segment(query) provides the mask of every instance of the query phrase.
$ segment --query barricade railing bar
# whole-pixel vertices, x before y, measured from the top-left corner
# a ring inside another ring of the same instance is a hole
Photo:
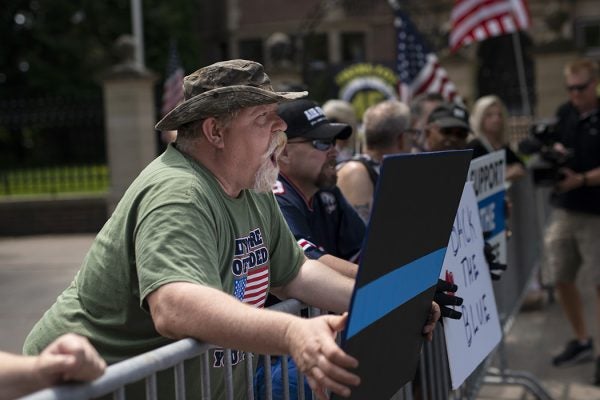
[[[151,400],[157,400],[156,377],[157,372],[170,368],[174,368],[175,384],[175,399],[182,400],[186,399],[183,361],[200,356],[202,365],[201,372],[202,393],[200,398],[204,400],[211,400],[208,351],[218,346],[189,339],[183,339],[151,351],[109,366],[103,376],[90,383],[65,384],[42,390],[24,397],[22,399],[33,400],[78,400],[96,398],[111,394],[114,400],[126,399],[124,386],[145,379],[146,399]],[[296,300],[290,299],[270,307],[271,310],[297,314],[309,307]],[[233,381],[232,377],[231,350],[227,349],[225,354],[226,382],[226,399],[234,399]],[[246,399],[254,399],[254,388],[252,384],[254,375],[252,359],[253,355],[248,352]],[[268,387],[266,398],[271,399],[270,374],[270,357],[264,357],[266,382]],[[303,386],[299,384],[298,399],[304,399]],[[287,362],[282,369],[282,375],[287,377]],[[310,308],[309,315],[319,314],[318,310]],[[303,382],[303,377],[299,374],[297,382]],[[284,399],[290,399],[289,394]]]
[[[204,400],[211,399],[209,368],[209,350],[218,347],[191,339],[184,339],[110,366],[102,377],[90,383],[62,385],[40,391],[24,398],[30,400],[48,400],[57,399],[76,400],[94,398],[112,394],[112,399],[126,399],[125,385],[145,379],[146,399],[157,399],[156,380],[157,372],[172,368],[176,380],[174,399],[186,399],[183,361],[200,356],[202,392],[196,396]],[[541,400],[553,399],[535,377],[525,371],[512,371],[507,368],[503,342],[495,349],[458,390],[451,390],[451,380],[447,356],[443,325],[438,323],[432,343],[424,343],[417,379],[401,388],[391,399],[396,400],[412,400],[416,398],[424,400],[475,399],[483,384],[502,384],[519,385]],[[493,284],[503,332],[507,334],[522,303],[531,281],[536,275],[540,266],[541,250],[532,244],[538,243],[543,225],[537,220],[542,214],[531,208],[545,207],[545,198],[536,195],[536,190],[529,179],[524,179],[509,189],[513,204],[513,211],[510,223],[513,235],[507,250],[509,267],[500,281]],[[282,393],[277,398],[273,394],[271,356],[259,356],[264,365],[264,392],[258,394],[260,399],[305,399],[309,394],[304,392],[303,375],[297,371],[295,393],[290,392],[287,356],[281,356]],[[247,353],[246,371],[247,384],[244,399],[255,400],[254,374],[254,355]],[[237,388],[233,388],[231,350],[225,354],[226,388],[226,399],[234,399]],[[269,308],[275,310],[300,315],[306,306],[296,300],[287,300]],[[319,314],[318,310],[309,307],[308,316]],[[499,367],[491,367],[495,361],[499,361]]]
[[[112,365],[108,367],[104,375],[93,382],[80,384],[70,384],[60,385],[34,393],[23,398],[31,400],[48,400],[53,399],[60,400],[77,400],[95,398],[114,392],[114,399],[126,398],[123,391],[125,385],[144,379],[146,380],[147,396],[149,400],[156,399],[156,372],[179,365],[185,360],[203,354],[207,354],[208,350],[216,346],[199,342],[193,339],[183,339],[176,342]],[[175,376],[178,377],[178,370],[175,368]],[[210,399],[210,395],[206,397],[202,397]]]

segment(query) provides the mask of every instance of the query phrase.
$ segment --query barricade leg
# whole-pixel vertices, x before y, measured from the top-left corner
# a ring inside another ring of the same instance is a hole
[[[553,400],[553,398],[539,382],[535,376],[525,371],[516,371],[506,368],[506,362],[504,348],[504,338],[502,338],[498,348],[498,354],[500,361],[501,368],[488,368],[483,383],[493,385],[516,385],[521,386],[527,390],[539,400]]]
[[[246,398],[249,400],[254,400],[254,379],[253,362],[254,354],[249,352],[246,355],[246,379],[247,385],[246,394],[247,392]]]

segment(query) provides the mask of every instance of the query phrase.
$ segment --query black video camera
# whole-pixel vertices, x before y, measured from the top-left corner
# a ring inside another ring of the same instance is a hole
[[[564,179],[564,175],[560,170],[572,157],[572,151],[568,150],[566,153],[559,151],[554,148],[556,141],[555,137],[556,125],[554,121],[542,121],[533,124],[530,128],[529,135],[519,143],[518,148],[521,153],[527,155],[537,155],[530,164],[530,168],[532,171],[534,184],[541,186],[552,186]]]

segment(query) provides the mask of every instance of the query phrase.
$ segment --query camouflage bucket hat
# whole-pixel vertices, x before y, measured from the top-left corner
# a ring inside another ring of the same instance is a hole
[[[184,78],[183,86],[184,90],[184,101],[171,111],[160,121],[156,125],[156,130],[176,130],[183,124],[212,116],[218,116],[237,109],[265,104],[276,103],[305,97],[308,92],[275,92],[272,87],[270,81],[261,64],[251,61],[238,59],[216,63],[200,69]]]

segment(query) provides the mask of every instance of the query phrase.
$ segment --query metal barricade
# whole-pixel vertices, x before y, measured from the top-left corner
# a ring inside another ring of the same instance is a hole
[[[125,388],[128,384],[145,380],[146,399],[154,400],[158,398],[156,380],[157,373],[170,368],[174,370],[175,384],[175,392],[172,398],[182,400],[186,399],[184,361],[197,357],[201,360],[201,371],[202,393],[197,396],[203,400],[211,399],[210,384],[210,372],[208,351],[218,346],[199,342],[193,339],[183,339],[154,350],[109,366],[103,376],[90,383],[72,384],[65,384],[42,390],[24,397],[27,400],[79,400],[97,398],[112,394],[114,400],[126,399]],[[302,310],[309,308],[296,300],[287,300],[271,307],[269,309],[299,315]],[[226,396],[227,400],[234,399],[234,390],[232,382],[232,368],[230,350],[226,350],[225,360],[226,376]],[[254,375],[252,359],[253,355],[249,354],[247,361],[247,377],[246,398],[250,400],[254,399],[254,389],[253,385]],[[266,377],[269,389],[266,395],[266,399],[271,399],[270,390],[270,363],[266,361],[265,366]],[[306,395],[299,389],[298,399],[304,400]],[[311,308],[308,315],[318,315],[319,311]],[[287,364],[282,371],[282,376],[287,377]],[[304,378],[299,374],[297,382],[302,382]],[[283,398],[290,399],[289,394]]]
[[[534,187],[528,175],[511,186],[507,193],[513,205],[508,225],[512,233],[507,247],[508,269],[503,275],[501,280],[493,284],[503,336],[508,334],[520,309],[532,281],[537,278],[541,264],[541,236],[548,213],[548,190]],[[432,343],[424,343],[417,379],[397,393],[392,400],[410,400],[417,398],[424,400],[476,399],[482,384],[505,385],[520,385],[540,400],[552,400],[551,396],[532,374],[525,371],[510,370],[507,365],[503,339],[498,346],[457,390],[451,390],[451,384],[443,325],[439,324],[435,331]],[[498,367],[492,365],[493,361]]]
[[[177,342],[110,366],[102,377],[88,384],[64,385],[40,391],[24,398],[30,400],[73,399],[85,399],[99,397],[112,393],[113,399],[125,399],[125,385],[144,379],[147,399],[157,399],[156,382],[157,372],[173,367],[175,377],[176,399],[185,399],[184,361],[196,357],[201,359],[202,393],[197,396],[202,399],[211,399],[208,351],[216,346],[200,343],[192,339],[184,339]],[[501,280],[493,284],[502,328],[505,335],[509,332],[529,287],[531,280],[535,278],[540,266],[541,250],[539,246],[544,219],[547,214],[546,196],[540,195],[529,179],[525,178],[514,184],[508,192],[513,204],[509,226],[512,231],[512,236],[508,243],[508,268]],[[415,398],[422,400],[475,399],[482,384],[502,384],[521,385],[539,399],[548,400],[552,398],[532,375],[526,372],[509,370],[506,365],[503,343],[484,361],[459,389],[452,391],[443,327],[440,323],[435,331],[432,343],[425,343],[416,379],[402,388],[393,396],[392,400],[411,400]],[[264,400],[293,398],[289,388],[288,363],[285,355],[281,360],[282,393],[280,398],[272,395],[271,356],[264,356]],[[247,384],[245,398],[253,400],[255,391],[253,384],[255,372],[252,354],[248,354],[246,365]],[[271,309],[299,315],[306,306],[295,300],[288,300],[275,305]],[[226,381],[226,399],[234,399],[234,393],[230,352],[225,355]],[[303,377],[298,371],[296,378],[297,399],[305,399],[308,394],[304,392]],[[491,368],[494,357],[499,361],[499,367]],[[318,310],[310,308],[309,316],[319,314]]]
[[[542,259],[542,234],[548,212],[548,198],[544,190],[534,187],[530,174],[513,184],[508,193],[513,203],[509,225],[512,231],[512,236],[508,242],[508,262],[509,268],[500,281],[496,283],[494,288],[504,337],[510,330],[527,294],[532,282],[538,278]],[[508,368],[507,362],[504,350],[504,338],[500,343],[496,352],[499,366],[495,368],[487,368],[487,372],[483,379],[485,384],[503,384],[520,385],[541,400],[551,400],[551,396],[532,374],[525,371],[515,371]]]
[[[534,187],[529,175],[511,185],[507,193],[512,203],[511,217],[507,224],[512,233],[507,245],[507,263],[509,267],[500,280],[493,283],[494,290],[503,336],[508,334],[520,309],[532,281],[537,278],[541,264],[541,237],[545,220],[548,214],[547,191]],[[540,400],[552,400],[551,396],[532,374],[527,372],[510,370],[507,365],[503,338],[498,346],[457,390],[451,390],[443,327],[438,327],[434,333],[433,343],[424,345],[420,367],[422,383],[419,398],[424,400],[475,399],[482,384],[503,385],[520,385]],[[498,367],[492,366],[492,362],[496,362]]]

